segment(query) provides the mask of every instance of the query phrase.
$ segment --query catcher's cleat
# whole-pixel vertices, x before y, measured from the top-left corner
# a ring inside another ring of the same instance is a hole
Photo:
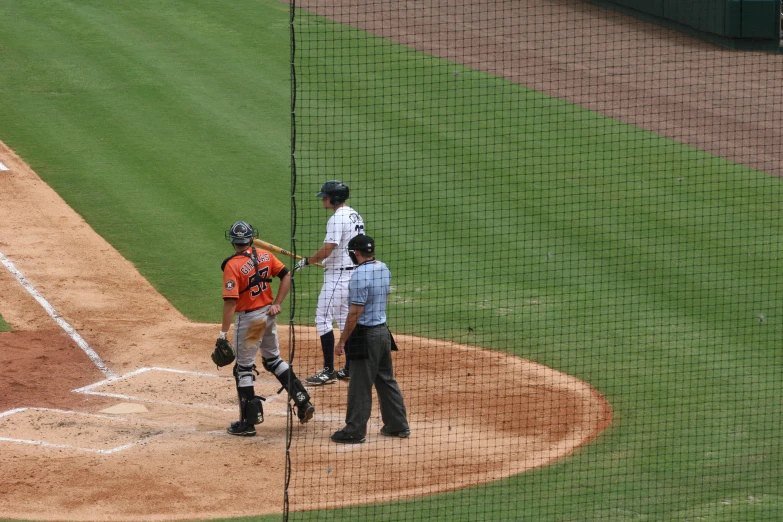
[[[312,419],[314,415],[315,409],[313,405],[309,402],[305,404],[297,407],[297,416],[301,423],[305,423]]]
[[[330,437],[333,442],[344,444],[360,444],[365,442],[366,437],[355,437],[348,434],[343,431],[345,430],[339,430]]]
[[[227,429],[227,432],[232,435],[239,436],[255,436],[256,432],[255,428],[252,424],[248,424],[240,421],[237,421],[232,423]]]
[[[315,375],[310,377],[305,380],[306,383],[314,386],[318,386],[337,381],[337,373],[329,368],[324,368],[316,373]]]
[[[350,376],[348,368],[344,368],[337,371],[336,374],[338,380],[350,380]]]
[[[389,437],[406,438],[410,437],[410,429],[406,429],[398,431],[393,431],[389,430],[387,426],[383,426],[380,431],[381,435]]]

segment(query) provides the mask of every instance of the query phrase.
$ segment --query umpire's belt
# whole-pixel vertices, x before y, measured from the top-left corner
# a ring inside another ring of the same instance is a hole
[[[386,322],[382,323],[381,324],[368,326],[368,325],[357,324],[356,327],[358,329],[369,329],[386,326]]]

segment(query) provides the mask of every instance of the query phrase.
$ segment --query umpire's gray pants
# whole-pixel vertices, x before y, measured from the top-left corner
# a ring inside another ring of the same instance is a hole
[[[367,426],[372,410],[372,386],[375,385],[380,407],[382,420],[387,429],[393,432],[409,429],[404,401],[398,385],[394,377],[391,352],[391,338],[388,328],[384,325],[377,327],[369,327],[366,332],[366,340],[368,347],[368,356],[365,360],[351,358],[345,433],[354,437],[361,438],[366,436]]]

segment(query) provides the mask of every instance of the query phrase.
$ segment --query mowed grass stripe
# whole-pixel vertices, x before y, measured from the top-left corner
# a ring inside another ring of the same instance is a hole
[[[288,244],[290,211],[269,206],[271,201],[283,208],[289,201],[288,69],[284,61],[268,66],[268,53],[287,54],[286,9],[283,5],[252,15],[255,5],[215,12],[205,3],[182,2],[159,10],[157,3],[117,4],[59,2],[57,10],[35,11],[27,19],[19,13],[9,18],[32,21],[14,26],[20,51],[17,73],[7,78],[7,111],[2,115],[11,130],[4,138],[13,146],[16,133],[26,136],[17,149],[58,192],[142,271],[184,313],[199,320],[212,320],[219,305],[209,291],[220,286],[219,261],[207,267],[202,260],[209,258],[223,259],[226,245],[220,242],[224,229],[237,219],[246,219],[263,228],[271,241]],[[155,244],[168,244],[178,261],[162,261]],[[25,149],[41,145],[36,152]]]

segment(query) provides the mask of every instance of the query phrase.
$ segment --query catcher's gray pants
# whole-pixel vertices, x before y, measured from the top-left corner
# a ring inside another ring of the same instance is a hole
[[[366,436],[367,426],[372,410],[372,386],[375,386],[379,402],[382,420],[387,429],[393,432],[401,431],[409,428],[404,401],[398,385],[394,377],[391,352],[391,336],[385,324],[377,327],[369,327],[366,332],[366,340],[368,347],[368,357],[364,359],[351,359],[351,365],[347,407],[345,433],[351,436],[359,438]]]
[[[267,315],[270,306],[268,305],[260,309],[249,312],[238,312],[235,317],[234,339],[236,350],[236,363],[240,367],[238,386],[253,386],[254,378],[251,368],[256,363],[256,355],[260,350],[264,363],[264,368],[278,376],[284,373],[290,366],[280,357],[278,336],[276,326],[276,318]]]

